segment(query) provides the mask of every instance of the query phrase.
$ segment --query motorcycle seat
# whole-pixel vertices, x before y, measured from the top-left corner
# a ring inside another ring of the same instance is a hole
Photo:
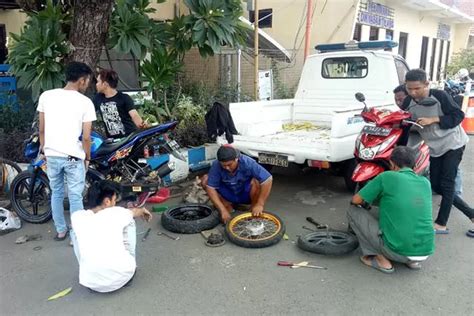
[[[111,153],[115,151],[125,144],[136,135],[140,131],[135,131],[129,135],[114,142],[104,142],[98,149],[95,153],[94,157],[100,157]]]

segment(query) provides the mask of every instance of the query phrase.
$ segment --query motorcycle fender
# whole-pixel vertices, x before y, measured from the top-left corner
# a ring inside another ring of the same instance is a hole
[[[363,182],[373,178],[384,171],[385,171],[384,168],[374,163],[370,162],[361,162],[355,168],[352,176],[352,180],[355,182]]]

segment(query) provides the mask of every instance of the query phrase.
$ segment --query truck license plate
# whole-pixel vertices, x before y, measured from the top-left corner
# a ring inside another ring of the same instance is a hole
[[[258,160],[259,163],[264,164],[273,165],[275,166],[288,167],[288,156],[269,154],[259,153]]]
[[[391,130],[390,128],[386,128],[374,126],[367,125],[363,127],[362,132],[368,134],[378,136],[387,136],[390,134]]]

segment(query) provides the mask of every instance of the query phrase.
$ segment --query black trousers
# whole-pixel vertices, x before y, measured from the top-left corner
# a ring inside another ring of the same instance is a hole
[[[451,150],[439,157],[430,157],[430,178],[432,190],[442,196],[441,203],[437,218],[435,221],[438,225],[445,226],[447,224],[451,209],[453,205],[464,213],[468,218],[473,219],[474,217],[474,210],[465,203],[462,198],[454,194],[455,180],[457,173],[458,167],[462,159],[463,153],[465,146],[455,150]]]

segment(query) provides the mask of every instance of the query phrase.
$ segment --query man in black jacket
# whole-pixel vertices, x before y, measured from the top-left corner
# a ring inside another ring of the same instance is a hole
[[[430,178],[432,189],[443,197],[434,227],[437,234],[446,234],[450,231],[446,227],[452,205],[458,208],[474,223],[474,210],[458,196],[454,194],[456,176],[458,167],[462,159],[463,152],[469,139],[460,124],[464,118],[464,114],[456,105],[453,100],[445,91],[430,89],[425,71],[421,69],[413,69],[406,74],[406,88],[409,95],[403,102],[402,107],[410,112],[412,116],[423,128],[417,130],[430,149]]]

